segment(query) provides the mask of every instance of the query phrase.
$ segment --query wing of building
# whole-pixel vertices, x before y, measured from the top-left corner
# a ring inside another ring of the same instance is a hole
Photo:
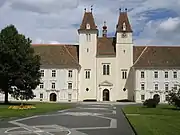
[[[99,31],[96,25],[94,17],[92,12],[85,12],[79,30],[78,28],[79,40],[79,45],[43,44],[36,44],[32,45],[35,50],[35,52],[41,56],[41,69],[42,79],[41,83],[34,91],[36,96],[34,101],[56,101],[60,102],[67,101],[83,101],[87,100],[94,101],[111,101],[126,100],[126,99],[137,102],[141,102],[154,96],[160,96],[160,102],[166,102],[167,91],[174,87],[176,88],[180,80],[180,54],[179,56],[180,47],[170,46],[135,46],[133,43],[132,29],[130,23],[127,12],[120,12],[117,23],[114,37],[107,37],[107,30],[106,22],[102,28],[102,36],[99,36]]]

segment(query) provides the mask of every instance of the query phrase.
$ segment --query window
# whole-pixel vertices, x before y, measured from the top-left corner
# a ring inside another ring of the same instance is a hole
[[[42,100],[43,96],[43,93],[40,93],[40,97]]]
[[[176,78],[177,78],[177,72],[175,70],[173,73],[173,77]]]
[[[68,77],[71,78],[72,78],[72,70],[69,70],[68,73]]]
[[[42,77],[44,77],[44,70],[40,70],[41,76]]]
[[[144,78],[144,71],[141,71],[141,78]]]
[[[124,21],[123,26],[123,31],[126,31],[126,25]]]
[[[86,79],[90,79],[90,70],[86,69],[85,72],[85,77]]]
[[[54,88],[55,90],[55,83],[53,82],[51,86],[53,90]]]
[[[145,84],[143,82],[141,85],[141,90],[145,90]]]
[[[167,95],[165,95],[165,101],[168,101],[169,100],[169,96]]]
[[[177,90],[177,84],[174,84],[174,90]]]
[[[72,83],[68,83],[68,89],[72,89]]]
[[[145,100],[145,95],[141,95],[141,100]]]
[[[108,64],[103,64],[103,75],[110,75],[110,65]]]
[[[158,90],[158,84],[155,84],[155,90]]]
[[[154,78],[158,78],[158,72],[156,70],[154,73]]]
[[[56,70],[52,70],[52,77],[56,77]]]
[[[89,88],[86,88],[86,91],[89,91]]]
[[[165,85],[165,91],[168,91],[169,89],[169,84],[167,82]]]
[[[40,83],[40,89],[43,89],[44,87],[44,83]]]
[[[166,70],[165,74],[165,78],[168,78],[168,72]]]
[[[86,29],[90,29],[90,24],[86,24]]]
[[[122,70],[122,79],[127,79],[127,70]]]
[[[86,34],[86,39],[89,43],[91,40],[91,34]]]

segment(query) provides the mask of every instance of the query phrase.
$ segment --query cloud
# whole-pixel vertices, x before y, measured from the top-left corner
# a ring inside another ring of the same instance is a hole
[[[180,12],[180,1],[178,0],[136,0],[0,0],[0,29],[4,28],[6,25],[13,24],[16,26],[19,31],[32,39],[34,43],[78,43],[78,35],[77,30],[79,27],[81,22],[85,6],[89,11],[92,4],[93,6],[93,12],[96,23],[99,29],[101,36],[101,32],[102,26],[104,21],[106,21],[108,26],[108,35],[114,35],[119,13],[119,8],[123,9],[128,8],[128,13],[129,17],[134,33],[134,41],[136,45],[145,44],[153,45],[168,44],[166,45],[179,44],[180,46],[180,18],[179,20]]]

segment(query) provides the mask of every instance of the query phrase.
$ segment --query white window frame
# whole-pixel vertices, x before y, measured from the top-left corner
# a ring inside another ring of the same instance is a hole
[[[40,93],[40,99],[43,99],[44,96],[43,93]],[[41,98],[41,96],[42,96],[42,97]]]
[[[91,75],[91,70],[89,69],[85,69],[85,79],[90,79]]]
[[[177,71],[173,71],[173,78],[177,78]]]
[[[146,72],[142,71],[140,72],[141,78],[145,78],[145,73]]]
[[[169,77],[168,71],[165,71],[164,73],[164,77],[167,78]]]
[[[167,91],[169,90],[169,83],[165,83],[164,87],[166,88],[164,88],[166,92]]]
[[[42,89],[44,88],[44,83],[42,83],[44,82],[40,83],[39,88]]]
[[[72,82],[68,82],[68,89],[72,89],[73,86],[71,85],[73,85]]]
[[[122,78],[123,79],[127,79],[127,69],[123,69],[121,70]]]
[[[141,100],[144,101],[145,99],[145,94],[142,94],[141,96]],[[142,98],[143,96],[143,100]]]
[[[51,72],[51,76],[54,77],[56,77],[56,70],[52,70]]]
[[[86,34],[86,38],[87,42],[91,42],[91,34]]]
[[[102,69],[103,75],[110,75],[110,64],[102,64]]]
[[[159,90],[159,84],[157,83],[154,84],[154,89],[157,90]]]
[[[154,71],[154,78],[158,78],[158,71]]]
[[[54,82],[51,83],[51,88],[54,89],[56,88],[56,83]]]
[[[68,70],[68,77],[71,78],[72,78],[73,70]]]
[[[145,90],[145,83],[141,83],[141,90]]]
[[[45,70],[40,70],[41,76],[42,77],[44,77],[45,76],[44,71]]]

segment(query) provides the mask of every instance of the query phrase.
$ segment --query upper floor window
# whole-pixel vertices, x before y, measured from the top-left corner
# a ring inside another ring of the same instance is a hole
[[[68,84],[68,89],[72,89],[72,83],[70,81]]]
[[[103,64],[103,75],[110,75],[110,64]]]
[[[39,89],[43,89],[44,87],[44,83],[40,83],[39,87],[41,88]]]
[[[168,91],[169,89],[169,84],[167,83],[165,83],[165,91]]]
[[[174,90],[177,90],[179,88],[177,86],[179,85],[175,84],[174,83],[174,88],[173,86]]]
[[[44,70],[40,70],[41,76],[42,77],[44,77]]]
[[[177,72],[175,70],[173,73],[173,77],[176,78],[177,78]]]
[[[141,78],[144,78],[145,76],[145,75],[144,71],[141,71]]]
[[[165,73],[165,78],[168,78],[168,72],[167,71],[163,73]]]
[[[56,77],[56,70],[52,70],[52,77]]]
[[[141,90],[145,90],[145,84],[143,82],[141,85]]]
[[[90,69],[86,69],[85,72],[85,77],[86,79],[90,79]]]
[[[158,78],[158,71],[155,71],[154,74],[154,78]]]
[[[55,87],[55,83],[54,81],[51,85],[51,88],[54,89],[55,89],[56,85]]]
[[[72,78],[72,70],[69,70],[68,73],[68,77],[71,78]]]
[[[158,84],[155,84],[155,90],[158,90]]]
[[[125,69],[121,71],[122,73],[122,79],[127,79],[127,69],[126,71]]]
[[[91,34],[86,34],[86,38],[87,42],[90,42],[91,40]]]

